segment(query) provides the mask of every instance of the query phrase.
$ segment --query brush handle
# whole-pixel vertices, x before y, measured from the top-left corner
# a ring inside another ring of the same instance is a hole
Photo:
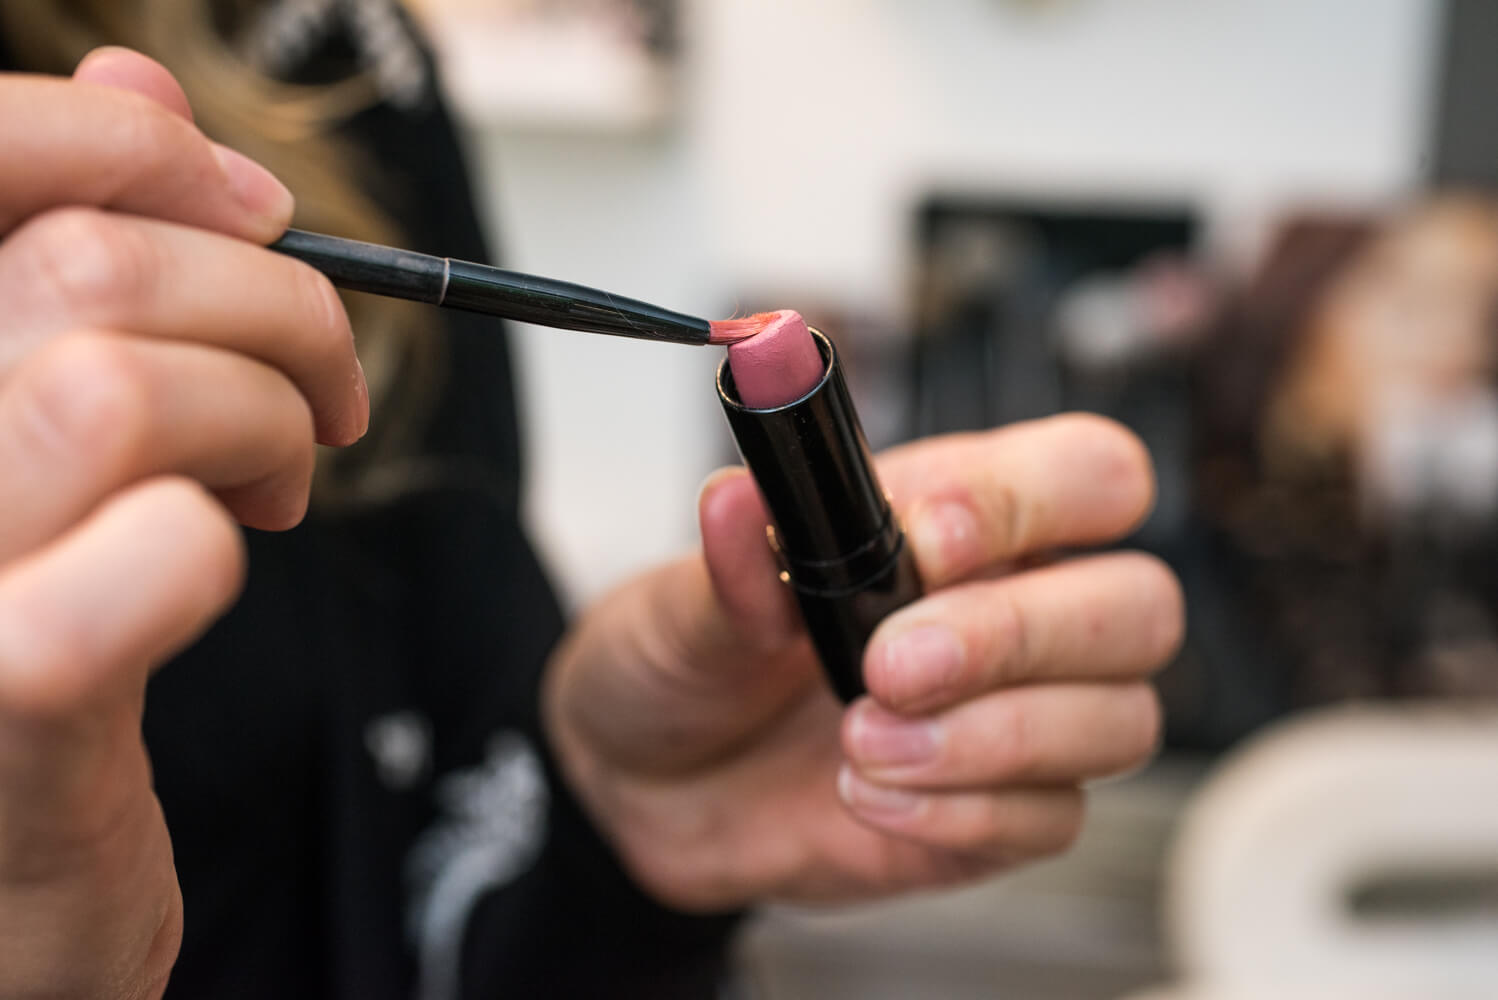
[[[704,345],[710,342],[711,327],[708,321],[594,288],[563,281],[478,264],[298,230],[290,229],[269,248],[309,263],[341,288],[427,303],[556,328],[691,345]]]
[[[400,249],[292,229],[288,229],[280,239],[270,245],[270,249],[304,261],[325,275],[339,288],[440,305],[444,304],[449,264],[447,259]]]

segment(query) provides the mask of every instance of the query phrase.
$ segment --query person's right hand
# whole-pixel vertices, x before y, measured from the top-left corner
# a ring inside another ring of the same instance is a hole
[[[266,530],[291,527],[306,508],[316,442],[348,445],[362,434],[368,419],[367,391],[343,308],[330,284],[307,266],[262,248],[289,224],[293,198],[265,169],[205,138],[194,125],[183,92],[164,68],[135,53],[109,48],[86,58],[72,80],[0,74],[0,566],[0,997],[149,997],[161,994],[177,952],[182,918],[172,855],[139,729],[148,673],[204,629],[235,598],[244,568],[236,521]]]

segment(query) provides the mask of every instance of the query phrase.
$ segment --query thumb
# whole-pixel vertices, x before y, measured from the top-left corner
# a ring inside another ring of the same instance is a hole
[[[719,705],[695,704],[687,714],[703,722],[714,710],[724,710],[744,725],[752,725],[815,675],[814,660],[790,590],[780,579],[778,565],[767,539],[768,515],[753,480],[742,468],[724,469],[708,477],[698,496],[702,547],[701,558],[688,557],[666,566],[623,589],[611,610],[622,627],[617,634],[631,636],[633,654],[622,659],[645,665],[674,679],[671,690],[706,697]],[[719,729],[730,723],[722,719],[712,724]]]
[[[136,93],[148,98],[189,122],[193,121],[193,115],[185,92],[172,74],[161,64],[140,53],[123,47],[109,46],[93,50],[80,62],[73,75],[74,81],[110,87]]]
[[[672,562],[614,591],[583,617],[555,657],[547,698],[550,729],[559,748],[591,746],[594,754],[612,765],[657,773],[680,773],[721,758],[725,748],[737,746],[816,680],[815,660],[766,538],[768,518],[753,481],[742,469],[720,471],[709,478],[698,497],[703,553]]]
[[[780,569],[768,539],[767,528],[771,521],[755,483],[742,467],[722,468],[707,479],[699,494],[699,519],[704,560],[717,601],[722,606],[736,639],[759,653],[776,653],[804,636],[790,589],[780,578]]]

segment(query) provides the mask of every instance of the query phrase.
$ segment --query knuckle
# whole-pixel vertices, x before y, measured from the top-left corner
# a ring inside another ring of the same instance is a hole
[[[988,550],[993,554],[1013,556],[1026,552],[1031,546],[1033,539],[1033,531],[1031,520],[1027,515],[1029,508],[1012,483],[1003,480],[992,483],[984,493],[988,529],[991,534]]]
[[[176,148],[180,143],[183,131],[176,117],[155,101],[130,91],[110,95],[120,105],[114,119],[117,134],[112,137],[116,142],[116,147],[125,150],[134,162],[153,162]]]
[[[155,266],[155,249],[149,238],[137,227],[107,213],[89,208],[71,207],[48,211],[28,224],[16,239],[35,272],[35,283],[45,294],[67,309],[95,321],[118,317],[138,308],[150,293]]]
[[[117,150],[121,172],[117,180],[117,193],[138,189],[170,190],[183,184],[223,186],[221,171],[213,157],[207,153],[208,142],[197,129],[152,99],[127,91],[111,95],[119,105],[109,148]]]
[[[944,850],[931,858],[933,877],[930,884],[934,887],[948,886],[955,887],[989,876],[1014,863],[1013,853],[1003,841],[995,843],[991,834],[984,830],[963,833],[952,839],[952,843],[943,845]]]
[[[1001,585],[996,588],[987,622],[984,664],[990,683],[1008,685],[1023,683],[1034,675],[1036,668],[1026,617],[1011,588]]]
[[[1037,748],[1024,698],[1006,698],[999,703],[1005,706],[997,721],[996,732],[998,737],[991,765],[999,780],[1012,780],[1028,774],[1034,767],[1037,761]]]
[[[1073,847],[1084,829],[1085,797],[1079,788],[1050,789],[1015,798],[999,795],[990,800],[990,812],[981,831],[974,831],[969,841],[973,846],[986,845],[991,853],[1010,862],[1046,857],[1066,852]]]
[[[146,374],[126,345],[115,338],[97,334],[74,334],[62,338],[42,349],[32,363],[16,377],[24,428],[28,429],[33,449],[55,460],[79,461],[124,466],[141,455],[151,421],[152,395]]]

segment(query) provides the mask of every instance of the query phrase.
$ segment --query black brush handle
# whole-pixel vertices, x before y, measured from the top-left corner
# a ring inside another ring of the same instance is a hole
[[[293,229],[289,230],[269,248],[304,261],[325,275],[337,286],[346,289],[440,305],[444,301],[449,264],[446,259],[425,254]]]
[[[341,288],[416,301],[551,327],[689,345],[709,344],[712,328],[708,321],[587,286],[478,264],[298,230],[290,229],[269,248],[307,262]]]

